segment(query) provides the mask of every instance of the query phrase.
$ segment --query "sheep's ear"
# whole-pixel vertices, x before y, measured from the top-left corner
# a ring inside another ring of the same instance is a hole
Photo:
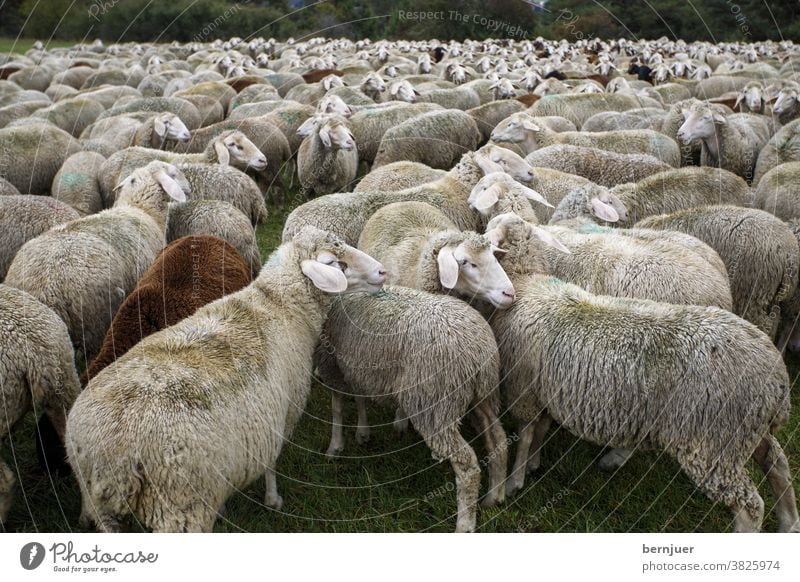
[[[160,117],[156,117],[154,120],[154,129],[156,133],[159,137],[164,137],[166,133],[166,125]]]
[[[607,222],[617,222],[621,219],[613,206],[602,201],[595,197],[590,199],[593,214],[598,218]]]
[[[506,255],[508,251],[505,249],[500,248],[500,247],[493,244],[492,244],[490,248],[495,258],[499,259]]]
[[[331,148],[330,127],[326,125],[321,128],[319,132],[319,136],[325,148]]]
[[[179,183],[172,178],[164,170],[160,170],[153,175],[157,181],[165,192],[167,193],[169,197],[178,202],[185,202],[187,199],[185,194]]]
[[[534,190],[530,188],[520,185],[521,189],[523,193],[528,199],[539,203],[545,206],[551,208],[555,207],[545,199],[541,194]]]
[[[548,231],[547,230],[537,226],[533,226],[532,229],[533,234],[541,241],[547,245],[567,254],[571,254],[571,251],[557,238]]]
[[[341,293],[347,289],[347,280],[344,274],[339,268],[324,264],[316,260],[305,260],[301,262],[301,271],[311,280],[315,287],[327,293]]]
[[[454,249],[449,246],[445,246],[440,251],[437,258],[440,282],[444,288],[449,289],[454,288],[457,282],[459,273],[459,266],[457,261],[454,256]]]
[[[726,124],[727,120],[725,116],[718,113],[714,113],[713,115],[713,119],[715,123]]]
[[[217,140],[214,145],[214,149],[215,151],[220,165],[226,166],[230,164],[230,153],[225,145],[223,140]]]
[[[739,106],[741,102],[744,98],[744,94],[742,93],[740,93],[737,97],[737,98],[734,104],[734,109]]]
[[[523,128],[524,128],[529,131],[536,132],[540,132],[542,131],[542,127],[535,123],[529,120],[523,120],[522,123]]]
[[[476,197],[472,204],[475,209],[479,211],[487,210],[496,204],[499,200],[500,184],[495,184],[490,187],[480,192]]]

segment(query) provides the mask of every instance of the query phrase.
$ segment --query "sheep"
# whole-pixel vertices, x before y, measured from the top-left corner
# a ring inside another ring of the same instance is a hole
[[[228,121],[237,121],[257,117],[275,126],[284,134],[292,154],[296,153],[302,141],[301,137],[297,135],[297,130],[306,119],[314,114],[314,108],[296,103],[285,103],[280,100],[273,103],[256,103],[251,106],[244,105],[234,110],[228,117]]]
[[[318,116],[311,119],[300,127],[299,131],[307,135],[300,147],[297,162],[298,178],[307,198],[314,194],[328,194],[342,191],[355,180],[358,168],[358,157],[357,144],[353,135],[348,129],[344,118],[337,116]]]
[[[667,111],[660,128],[656,128],[677,142],[681,151],[681,166],[685,166],[692,165],[699,166],[701,158],[701,145],[697,142],[684,143],[678,137],[678,131],[685,121],[684,115],[683,111],[701,102],[693,97],[673,104]]]
[[[42,409],[52,425],[58,438],[63,440],[68,412],[80,392],[80,385],[74,361],[74,355],[66,326],[53,311],[25,292],[6,285],[0,285],[0,375],[0,406],[4,420],[0,434],[0,442],[4,439],[31,408],[37,413]],[[5,523],[12,501],[14,473],[0,457],[0,524]]]
[[[98,179],[100,169],[106,158],[97,153],[89,151],[83,151],[70,156],[61,167],[55,176],[50,190],[53,198],[62,201],[76,210],[80,216],[85,216],[99,212],[103,209],[103,200]]]
[[[800,120],[795,120],[780,129],[759,152],[752,183],[755,188],[763,176],[769,171],[780,164],[793,161],[800,161]]]
[[[251,165],[251,169],[256,172],[258,177],[262,177],[266,187],[273,184],[280,176],[292,154],[288,139],[284,135],[280,128],[263,117],[232,121],[228,120],[194,131],[190,140],[184,143],[173,142],[172,151],[183,153],[196,154],[206,151],[209,145],[225,132],[237,131],[246,137],[264,157],[266,161],[263,167],[255,164]]]
[[[761,113],[765,111],[766,106],[766,102],[764,94],[764,88],[761,82],[753,81],[748,83],[738,92],[733,109],[737,109],[743,113]]]
[[[0,196],[0,282],[4,279],[9,267],[20,248],[28,241],[34,239],[54,226],[79,218],[79,213],[64,203],[45,196],[19,195]]]
[[[548,95],[539,100],[529,108],[529,113],[538,116],[560,116],[566,118],[574,123],[578,129],[593,115],[602,111],[623,111],[645,107],[662,107],[658,102],[650,98],[621,94],[595,94],[580,94]]]
[[[79,137],[82,131],[97,119],[106,109],[98,102],[82,96],[78,96],[60,101],[48,107],[39,109],[31,114],[32,118],[47,120],[59,128],[69,133],[74,137]]]
[[[791,230],[780,220],[764,211],[727,205],[685,209],[674,213],[648,217],[636,223],[637,228],[680,231],[700,239],[716,251],[725,264],[728,272],[733,299],[733,312],[752,323],[770,337],[775,337],[780,319],[781,302],[792,296],[797,286],[799,253],[798,244]]]
[[[481,105],[480,97],[473,89],[461,86],[456,87],[439,88],[422,91],[417,100],[419,102],[429,102],[438,104],[448,109],[455,109],[465,111],[475,108]]]
[[[800,89],[796,83],[787,83],[779,89],[778,93],[774,102],[772,109],[773,114],[778,116],[778,121],[782,124],[786,124],[800,116],[800,106],[798,106],[798,93]]]
[[[108,158],[101,168],[100,181],[101,192],[106,201],[113,198],[113,191],[117,184],[133,170],[143,166],[154,160],[158,160],[174,164],[218,164],[222,166],[232,165],[236,168],[245,169],[251,167],[260,171],[267,167],[267,159],[245,135],[233,129],[222,133],[208,143],[203,153],[195,154],[180,154],[138,147],[131,147],[116,153]]]
[[[395,102],[394,105],[382,108],[370,108],[355,112],[348,120],[348,126],[352,132],[358,145],[359,159],[371,165],[374,161],[382,139],[387,130],[409,119],[431,111],[442,111],[441,107],[433,103],[422,103],[408,104]]]
[[[387,130],[384,134],[374,161],[375,167],[398,161],[414,161],[424,163],[433,168],[449,170],[464,153],[476,149],[481,137],[477,125],[471,116],[459,110],[445,110],[424,113]]]
[[[623,112],[601,112],[594,115],[585,122],[582,129],[587,132],[606,132],[611,131],[645,129],[660,131],[667,116],[667,112],[661,109],[651,108],[634,109]]]
[[[764,210],[787,222],[800,217],[800,191],[797,186],[800,182],[800,162],[786,162],[775,167],[761,177],[755,190],[755,196],[754,207]]]
[[[354,188],[353,192],[372,191],[395,191],[402,190],[437,180],[447,173],[443,170],[437,170],[417,162],[405,162],[401,161],[385,165],[370,172],[363,177]]]
[[[402,287],[388,287],[377,295],[355,294],[334,302],[315,356],[317,375],[332,393],[332,437],[327,454],[334,457],[343,451],[342,416],[344,396],[353,393],[359,406],[358,442],[365,442],[369,437],[365,403],[374,399],[391,404],[403,410],[437,460],[449,460],[456,475],[457,532],[474,531],[476,524],[476,504],[479,492],[480,468],[475,453],[459,432],[459,423],[468,413],[473,412],[485,442],[489,469],[489,490],[482,504],[488,506],[503,502],[507,454],[507,439],[498,419],[499,397],[497,393],[499,357],[491,329],[478,312],[457,299]],[[419,364],[418,357],[423,351],[429,360],[436,363],[433,369]],[[392,358],[386,359],[386,353],[397,354]]]
[[[130,114],[138,112],[171,112],[181,119],[190,131],[200,128],[201,116],[195,105],[187,100],[175,97],[149,97],[147,98],[134,98],[121,104],[115,104],[98,117],[97,121],[123,114]]]
[[[706,166],[702,167],[688,167],[668,170],[647,176],[637,182],[617,185],[610,190],[626,207],[630,223],[636,222],[648,216],[673,212],[698,206],[725,204],[744,206],[750,202],[750,191],[744,179],[728,171],[718,168]]]
[[[460,163],[438,180],[412,188],[395,192],[365,191],[327,195],[305,203],[291,212],[284,225],[283,240],[287,241],[305,225],[312,225],[340,236],[348,244],[356,245],[366,220],[378,209],[393,202],[412,201],[426,202],[439,209],[461,230],[474,230],[480,227],[480,217],[469,208],[467,199],[472,188],[485,173],[482,166],[491,163],[481,153],[471,152],[463,155]]]
[[[129,147],[134,146],[163,150],[167,148],[170,142],[178,141],[185,142],[191,138],[191,134],[183,122],[173,113],[165,112],[149,117],[141,122],[132,117],[126,116],[119,116],[105,119],[90,126],[81,136],[87,149],[92,146],[94,151],[105,146],[112,152]]]
[[[678,139],[686,143],[697,140],[701,141],[701,165],[719,167],[730,171],[746,179],[749,185],[753,180],[755,166],[759,152],[769,138],[769,129],[763,117],[747,114],[726,114],[722,108],[700,102],[684,110],[685,121],[678,131]]]
[[[8,269],[4,283],[26,291],[54,310],[66,324],[74,345],[90,360],[99,348],[113,314],[164,245],[168,200],[185,201],[188,187],[176,168],[162,162],[153,162],[147,166],[135,171],[123,181],[114,207],[95,215],[76,219],[53,228],[22,246]]]
[[[693,93],[694,97],[704,100],[714,99],[720,97],[726,93],[736,92],[740,91],[754,79],[747,77],[722,75],[716,74],[711,77],[700,80],[694,88]]]
[[[37,124],[0,129],[0,176],[15,187],[20,193],[41,195],[48,194],[54,177],[65,160],[73,154],[81,151],[80,143],[66,132],[52,125]]]
[[[800,311],[800,290],[796,289],[792,295],[781,303],[781,321],[778,328],[777,345],[778,349],[782,352],[788,347],[789,351],[796,352],[800,351]],[[800,220],[795,217],[787,221],[787,226],[792,232],[796,240],[800,243]]]
[[[375,212],[366,223],[359,239],[358,247],[384,264],[388,270],[387,284],[400,285],[434,293],[447,293],[451,291],[467,299],[480,299],[499,309],[507,308],[514,300],[514,289],[493,253],[500,251],[492,247],[488,239],[475,233],[460,232],[448,218],[435,208],[423,202],[400,202],[387,205]]]
[[[501,100],[484,104],[467,110],[466,113],[473,117],[481,134],[481,139],[480,143],[486,143],[490,138],[492,132],[498,124],[507,119],[510,115],[524,111],[526,107],[516,100]]]
[[[540,149],[526,156],[525,161],[532,166],[549,168],[581,176],[598,185],[609,187],[628,182],[636,182],[650,175],[672,169],[672,166],[652,156],[644,154],[627,154],[611,152],[588,147],[559,144]]]
[[[252,280],[250,268],[235,248],[223,240],[208,235],[193,235],[177,239],[164,248],[116,312],[97,355],[88,365],[80,379],[84,386],[104,369],[124,354],[142,339],[189,316],[202,306],[249,285]]]
[[[521,143],[528,154],[541,148],[558,144],[564,144],[598,149],[623,154],[645,154],[653,156],[670,165],[679,166],[680,153],[677,145],[672,139],[652,130],[625,130],[589,133],[585,132],[555,132],[542,125],[538,125],[523,113],[516,116],[493,131],[491,137],[493,141]]]
[[[310,391],[313,354],[334,293],[379,291],[386,275],[378,262],[330,234],[308,226],[274,252],[253,284],[206,306],[175,325],[147,337],[93,379],[74,404],[67,421],[66,442],[69,463],[78,478],[82,497],[82,524],[92,520],[100,531],[117,531],[120,518],[130,515],[154,532],[211,531],[218,510],[229,495],[246,487],[260,475],[266,475],[265,505],[279,509],[283,503],[276,486],[275,464],[284,442],[290,439]]]
[[[754,455],[774,489],[780,531],[800,531],[800,526],[787,460],[773,434],[789,417],[790,380],[780,355],[767,336],[751,324],[720,308],[667,304],[644,300],[595,295],[549,275],[541,257],[537,272],[514,276],[520,295],[513,307],[495,314],[490,322],[497,338],[509,410],[522,424],[515,463],[506,494],[522,487],[532,441],[544,438],[551,417],[575,435],[601,445],[638,449],[659,449],[674,458],[683,470],[712,501],[724,503],[733,512],[735,531],[759,531],[765,506],[746,471],[747,460]]]
[[[256,239],[256,235],[248,217],[228,202],[220,200],[193,200],[182,203],[170,203],[165,238],[169,244],[182,237],[197,235],[209,235],[223,239],[236,249],[249,267],[253,277],[257,276],[261,266],[261,258]]]
[[[545,224],[550,220],[556,207],[564,197],[574,190],[593,186],[592,182],[580,176],[547,168],[538,167],[531,169],[530,175],[523,177],[519,174],[509,177],[528,186],[530,191],[521,190],[525,196],[541,203],[534,205],[535,220],[528,216],[524,219],[531,221]],[[508,162],[514,158],[507,153],[499,153],[504,152],[504,148],[498,148],[489,152],[489,160],[499,166],[499,170],[509,173],[512,169],[512,165]],[[469,199],[470,204],[477,190],[473,189]]]

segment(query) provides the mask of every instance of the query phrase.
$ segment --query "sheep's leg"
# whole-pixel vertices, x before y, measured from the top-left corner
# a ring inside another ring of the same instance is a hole
[[[364,444],[368,442],[370,438],[370,428],[368,423],[366,407],[366,397],[355,396],[358,413],[358,417],[356,433],[356,442],[359,444]]]
[[[519,432],[519,437],[514,466],[506,484],[506,497],[522,489],[524,483],[529,452],[535,433],[535,429],[537,421],[534,420],[525,425]]]
[[[480,482],[480,470],[476,454],[460,434],[457,427],[454,425],[431,434],[422,426],[415,427],[431,450],[434,458],[438,460],[449,459],[456,476],[457,516],[456,533],[471,532],[475,530],[477,518],[477,504]]]
[[[266,488],[265,497],[265,505],[276,510],[280,510],[283,504],[283,500],[278,491],[275,471],[273,467],[268,467],[265,473],[265,482]]]
[[[761,528],[764,511],[764,503],[753,482],[742,467],[725,466],[727,459],[717,459],[710,461],[693,453],[678,452],[676,459],[686,473],[694,482],[712,501],[722,503],[730,509],[734,517],[734,532],[758,532]]]
[[[613,471],[623,466],[633,455],[634,451],[630,449],[622,448],[614,448],[603,456],[598,463],[598,465],[602,470],[609,471]]]
[[[5,462],[0,459],[0,524],[5,523],[11,505],[15,480],[14,474]]]
[[[778,531],[783,532],[795,532],[800,533],[800,520],[796,503],[795,495],[792,485],[788,461],[781,447],[773,435],[768,435],[760,442],[753,455],[769,481],[773,494],[776,500],[776,512],[778,520]]]
[[[402,408],[398,406],[396,410],[395,417],[393,423],[393,427],[396,432],[401,434],[406,432],[408,429],[409,420],[406,414]]]
[[[528,473],[532,473],[538,470],[541,465],[541,452],[543,448],[546,435],[550,428],[552,423],[552,419],[549,415],[543,414],[539,418],[535,425],[534,436],[531,446],[532,451],[528,459],[526,468]]]
[[[476,406],[475,413],[485,440],[485,447],[488,455],[489,475],[489,489],[482,501],[482,505],[488,507],[505,501],[505,486],[508,451],[506,435],[489,401],[485,400]]]
[[[344,395],[336,389],[332,389],[331,394],[332,394],[331,433],[331,440],[326,455],[332,458],[337,456],[344,450],[343,427],[343,417]]]

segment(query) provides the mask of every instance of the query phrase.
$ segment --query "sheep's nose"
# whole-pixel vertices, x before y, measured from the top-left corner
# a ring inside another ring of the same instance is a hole
[[[507,297],[513,302],[515,299],[515,291],[512,287],[511,289],[507,289],[502,292],[503,296]]]

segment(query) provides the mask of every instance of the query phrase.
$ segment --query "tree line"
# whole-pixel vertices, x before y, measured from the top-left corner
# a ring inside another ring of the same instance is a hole
[[[304,38],[317,35],[370,39],[391,38],[457,40],[511,37],[518,39],[541,37],[574,41],[585,38],[664,38],[718,42],[792,39],[800,36],[800,3],[796,0],[710,0],[699,2],[676,0],[452,0],[133,0],[0,0],[0,36],[85,41],[101,38],[105,41],[207,41],[216,38],[243,37]]]

